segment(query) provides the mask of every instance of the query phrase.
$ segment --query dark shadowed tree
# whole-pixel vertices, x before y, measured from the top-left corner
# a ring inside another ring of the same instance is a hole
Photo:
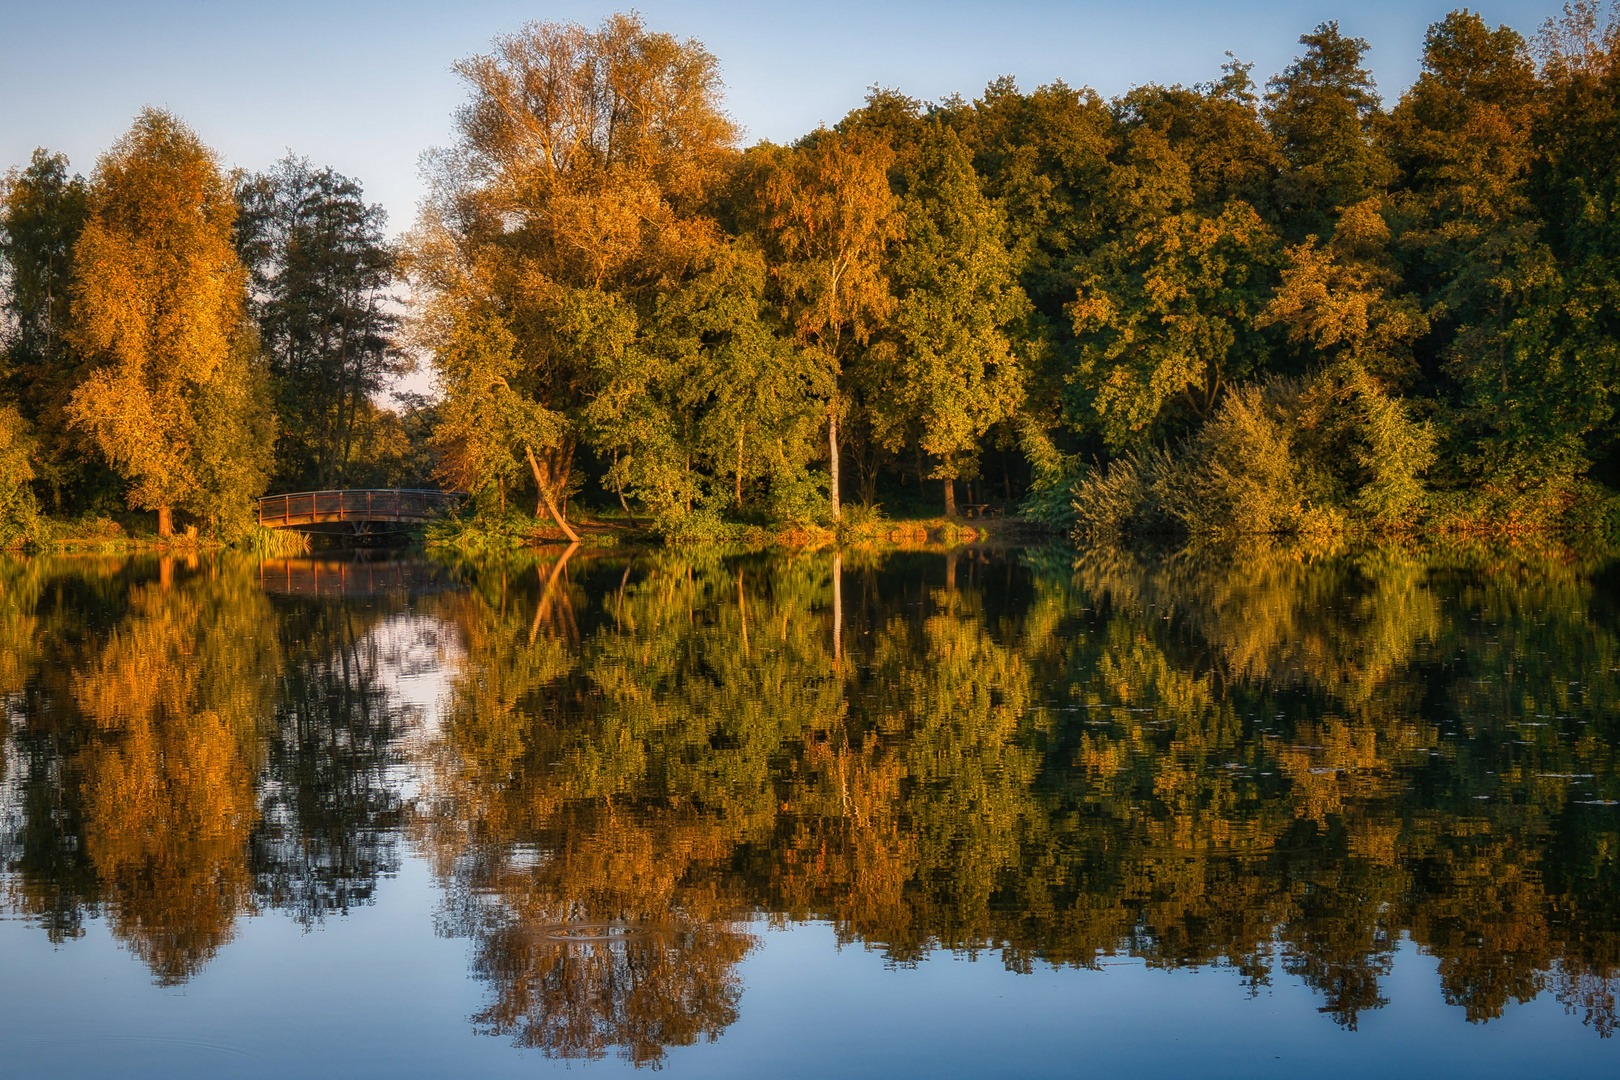
[[[67,158],[36,149],[27,168],[11,170],[0,182],[0,312],[0,399],[12,406],[31,437],[30,467],[33,483],[49,509],[60,513],[118,497],[119,479],[90,450],[82,433],[72,429],[66,409],[75,385],[84,375],[83,358],[71,342],[73,251],[88,212],[87,185],[82,177],[69,174]]]
[[[1299,39],[1307,51],[1268,84],[1264,112],[1267,123],[1289,166],[1279,181],[1278,200],[1284,216],[1284,232],[1291,238],[1324,233],[1341,209],[1381,192],[1393,178],[1393,167],[1376,138],[1385,119],[1371,73],[1362,63],[1369,46],[1364,39],[1344,37],[1336,22],[1326,22]]]
[[[250,274],[250,304],[273,375],[282,430],[277,463],[277,483],[295,489],[343,487],[347,483],[357,442],[371,413],[369,401],[401,363],[390,342],[395,323],[389,291],[394,259],[384,239],[383,208],[365,203],[360,183],[327,168],[316,169],[306,160],[289,156],[269,171],[245,178],[237,193],[242,207],[235,238],[240,258]]]

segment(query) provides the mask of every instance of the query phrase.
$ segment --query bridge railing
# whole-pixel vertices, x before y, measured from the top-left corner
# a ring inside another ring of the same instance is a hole
[[[279,525],[352,521],[380,521],[423,520],[440,511],[452,508],[466,497],[464,493],[417,489],[346,489],[295,493],[260,498],[258,505],[258,520],[261,525],[275,527]]]

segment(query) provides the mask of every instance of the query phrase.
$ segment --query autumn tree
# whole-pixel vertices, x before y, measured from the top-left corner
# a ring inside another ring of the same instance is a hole
[[[132,586],[127,615],[91,662],[83,664],[74,698],[92,735],[84,752],[84,845],[105,888],[105,910],[114,935],[150,966],[156,979],[167,986],[186,981],[234,936],[235,919],[253,907],[248,841],[259,814],[256,780],[263,756],[260,726],[272,701],[280,660],[267,598],[243,568],[229,567],[212,575],[167,575]]]
[[[74,340],[94,367],[73,393],[68,412],[130,483],[130,505],[157,511],[159,535],[171,535],[174,508],[194,510],[211,525],[230,524],[266,486],[274,429],[253,335],[244,322],[244,276],[231,241],[236,202],[214,155],[175,116],[151,108],[141,113],[131,130],[100,160],[90,186],[88,219],[74,249]]]
[[[902,217],[887,175],[894,153],[885,140],[868,130],[835,131],[822,128],[791,148],[763,147],[755,151],[757,228],[768,253],[783,313],[801,347],[813,353],[827,372],[831,387],[826,407],[830,485],[829,506],[833,520],[841,518],[839,426],[843,404],[839,391],[839,377],[855,348],[865,344],[893,311],[894,302],[886,271],[887,246],[902,236]]]
[[[495,41],[493,51],[456,65],[473,96],[457,115],[458,144],[437,158],[432,202],[413,239],[409,266],[426,302],[416,328],[418,341],[443,358],[466,323],[498,318],[513,336],[515,368],[505,381],[512,392],[559,420],[547,441],[526,448],[524,458],[542,501],[562,507],[575,479],[573,461],[581,435],[582,411],[597,391],[597,359],[629,348],[657,292],[679,282],[720,240],[706,203],[731,161],[735,129],[721,110],[717,61],[698,43],[648,31],[637,17],[619,15],[593,30],[574,24],[533,24]]]

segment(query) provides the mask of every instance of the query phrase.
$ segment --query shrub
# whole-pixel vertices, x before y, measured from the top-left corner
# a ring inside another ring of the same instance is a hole
[[[1030,421],[1020,433],[1020,444],[1031,467],[1031,480],[1024,500],[1017,506],[1020,516],[1054,529],[1069,529],[1076,524],[1076,501],[1079,497],[1078,486],[1086,475],[1086,469],[1077,456],[1063,454],[1048,434]]]
[[[426,546],[449,549],[468,556],[516,551],[526,546],[528,536],[537,525],[536,519],[510,511],[505,513],[450,512],[429,522],[422,531]]]
[[[772,481],[769,504],[771,520],[796,525],[824,524],[829,514],[830,476],[821,470],[808,470],[804,472],[786,472],[778,474]]]
[[[745,526],[727,521],[718,506],[709,503],[699,506],[673,520],[660,521],[658,529],[668,543],[679,544],[702,543],[735,541],[741,539],[745,531]]]
[[[1183,481],[1180,468],[1167,448],[1152,448],[1139,453],[1129,453],[1105,466],[1090,471],[1075,482],[1071,504],[1074,537],[1092,540],[1114,540],[1136,535],[1148,535],[1175,532],[1183,525],[1169,509],[1166,501],[1180,502],[1179,490]]]
[[[1381,531],[1409,527],[1430,500],[1423,475],[1434,461],[1435,436],[1429,424],[1414,420],[1408,402],[1387,394],[1363,372],[1349,370],[1323,373],[1309,381],[1280,380],[1234,389],[1203,428],[1181,445],[1129,454],[1083,476],[1073,485],[1074,534],[1093,540],[1176,532],[1212,537],[1285,534],[1323,536],[1344,531],[1355,522]]]
[[[1356,389],[1352,408],[1359,437],[1355,440],[1354,457],[1364,479],[1354,497],[1354,505],[1374,526],[1393,527],[1402,524],[1426,499],[1427,487],[1422,478],[1435,460],[1435,436],[1431,426],[1413,421],[1406,401],[1382,393],[1364,384]]]
[[[1178,483],[1166,486],[1166,509],[1194,535],[1260,535],[1296,532],[1311,508],[1311,488],[1320,488],[1309,462],[1301,461],[1297,451],[1299,387],[1291,381],[1279,381],[1263,386],[1244,386],[1229,394],[1216,414],[1186,446]]]

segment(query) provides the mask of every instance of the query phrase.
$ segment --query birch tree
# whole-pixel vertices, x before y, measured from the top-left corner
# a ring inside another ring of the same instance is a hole
[[[895,308],[885,267],[888,246],[902,237],[903,219],[887,176],[894,152],[880,137],[866,130],[836,131],[820,129],[790,150],[768,147],[761,152],[758,212],[784,314],[801,346],[818,357],[827,370],[831,390],[826,407],[832,519],[841,518],[839,463],[840,374],[855,347],[866,343]]]

